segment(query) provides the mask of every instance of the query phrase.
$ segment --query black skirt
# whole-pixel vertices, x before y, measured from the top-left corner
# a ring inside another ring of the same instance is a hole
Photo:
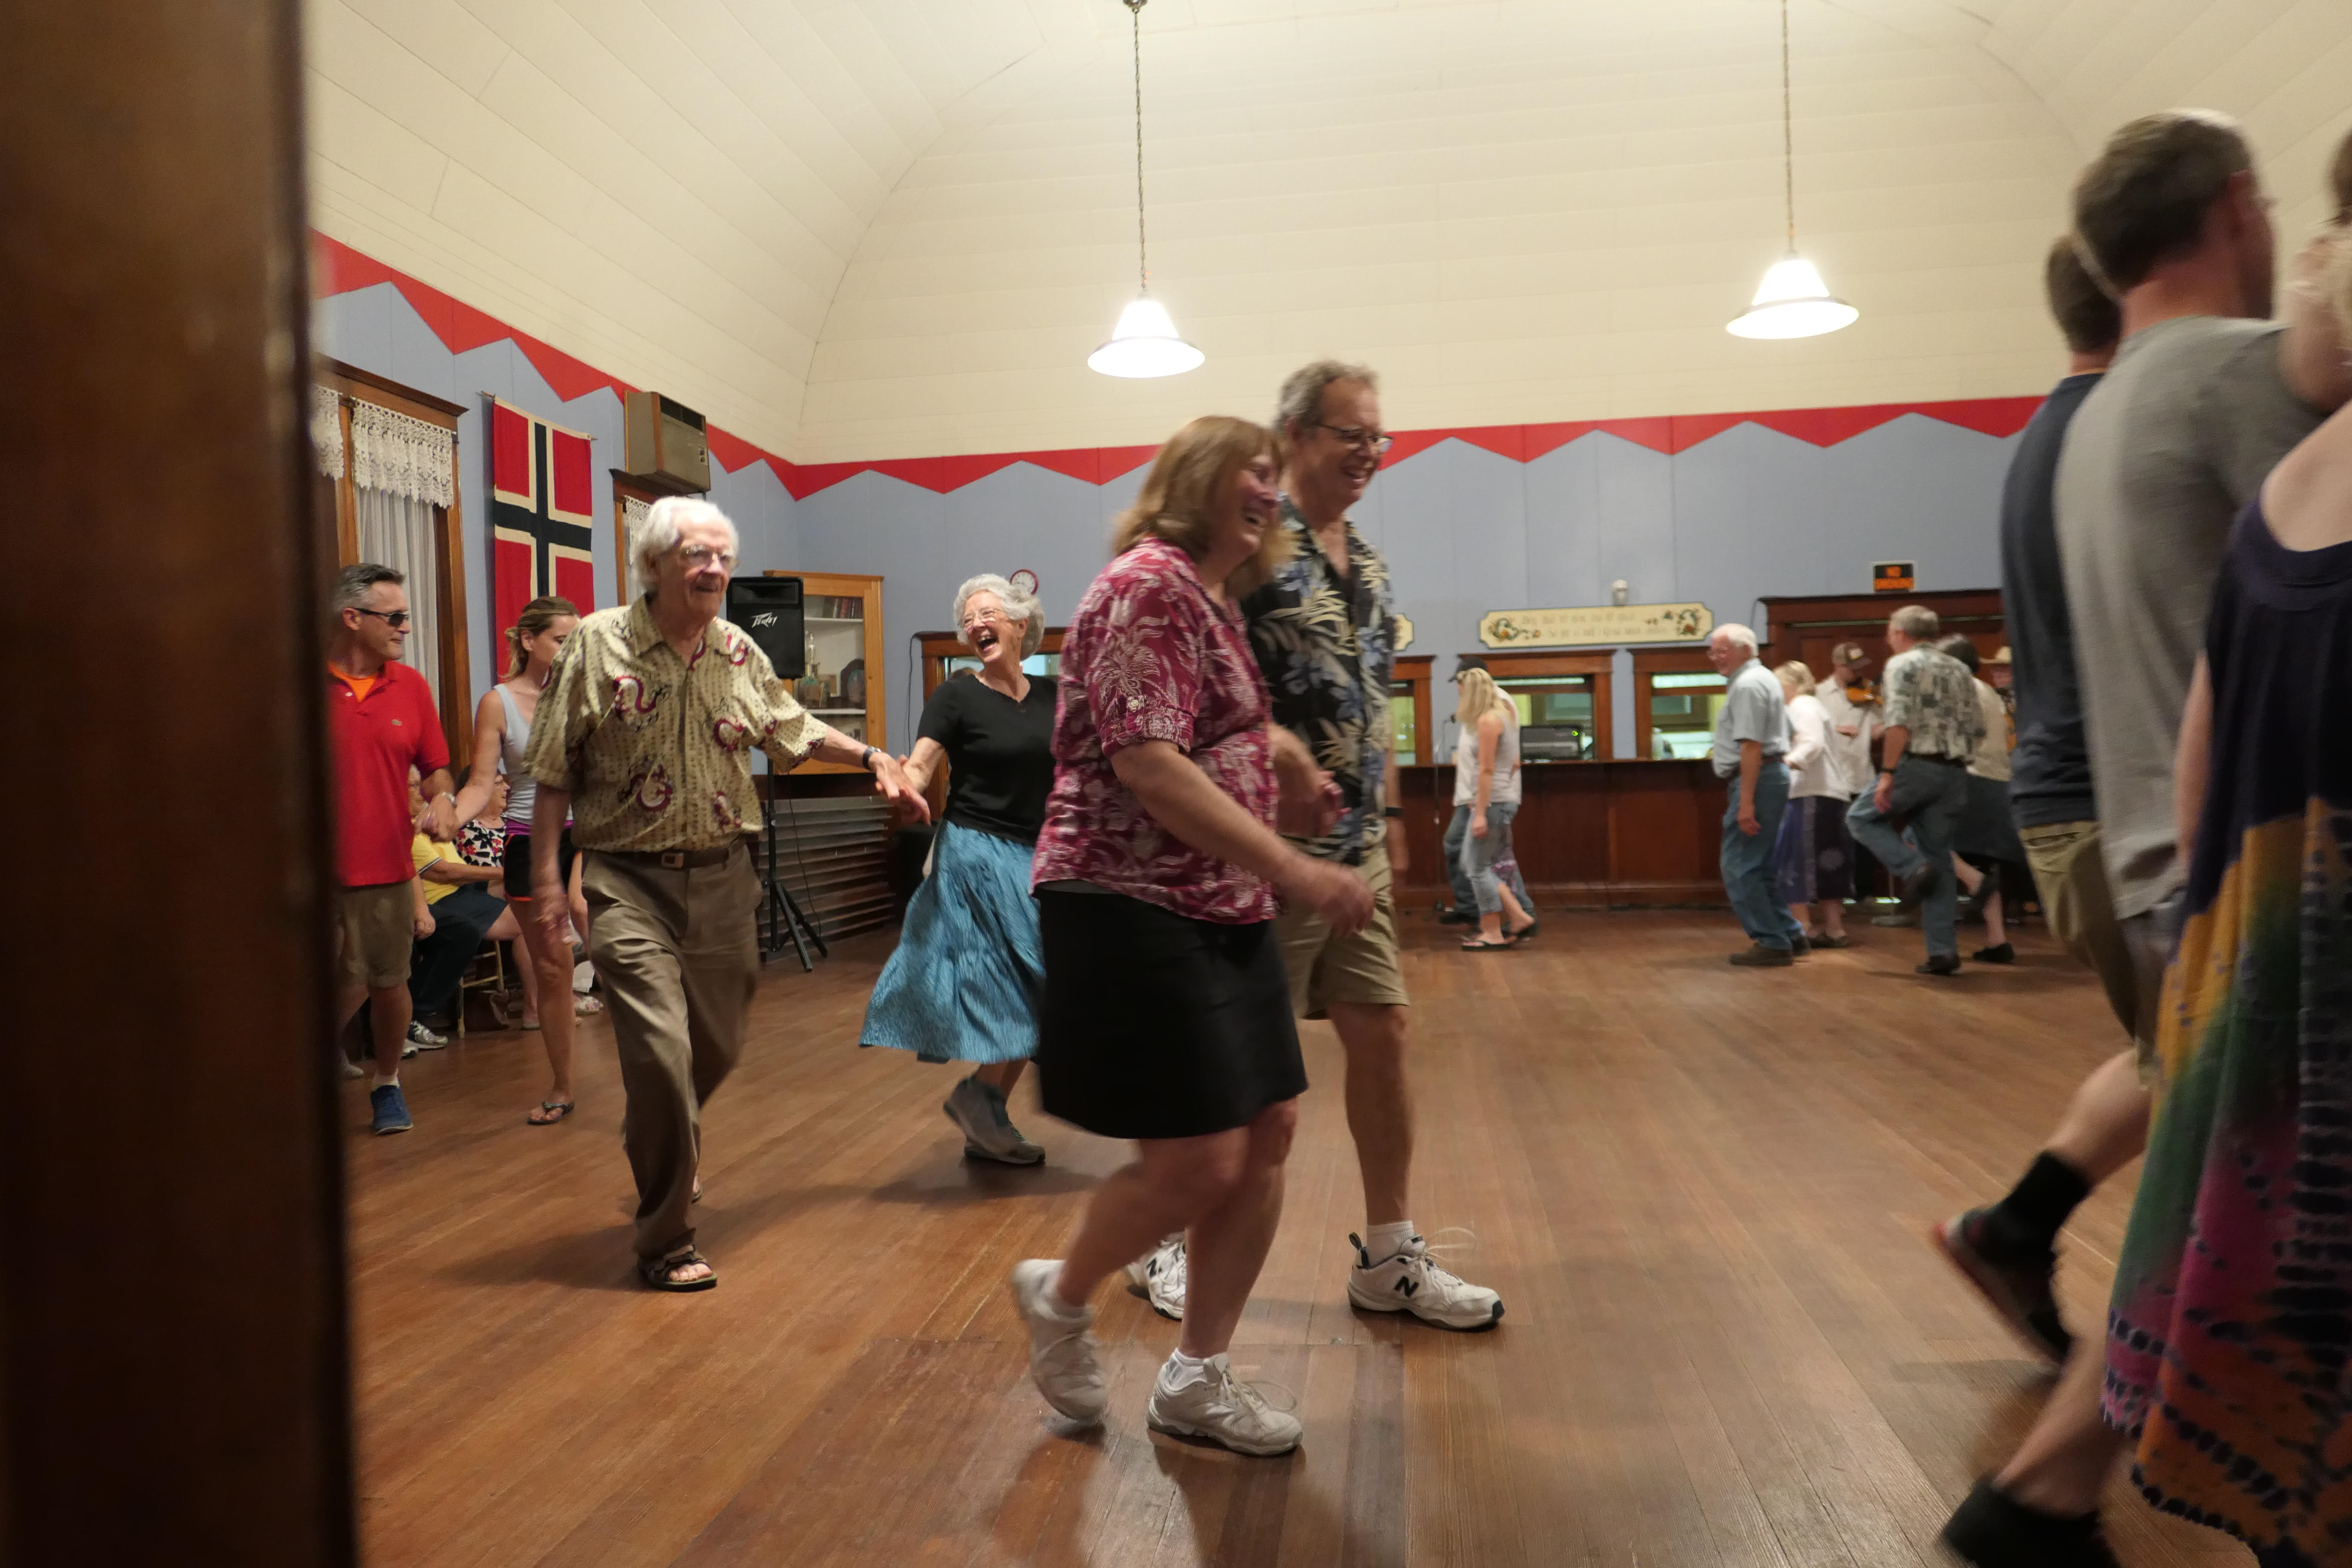
[[[1126,1139],[1166,1139],[1208,1135],[1247,1126],[1262,1110],[1303,1093],[1307,1084],[1274,923],[1234,925],[1193,920],[1125,895],[1045,889],[1037,892],[1045,979],[1036,1061],[1045,1110],[1097,1135]]]

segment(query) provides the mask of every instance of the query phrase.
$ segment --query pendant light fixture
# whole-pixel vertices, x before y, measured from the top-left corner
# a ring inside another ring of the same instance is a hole
[[[1768,270],[1747,312],[1727,324],[1729,333],[1753,339],[1790,339],[1816,336],[1841,329],[1859,319],[1856,308],[1830,295],[1818,269],[1797,252],[1793,205],[1793,144],[1790,65],[1789,0],[1780,0],[1784,146],[1784,197],[1786,205],[1788,252]]]
[[[1165,308],[1150,295],[1144,212],[1142,110],[1140,75],[1139,15],[1147,0],[1122,0],[1130,12],[1133,37],[1139,289],[1138,297],[1122,310],[1111,338],[1090,354],[1087,363],[1097,373],[1125,378],[1150,378],[1177,374],[1197,368],[1206,358],[1200,349],[1180,337]]]

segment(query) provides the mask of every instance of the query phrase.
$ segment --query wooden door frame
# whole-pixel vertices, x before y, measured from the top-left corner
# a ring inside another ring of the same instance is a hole
[[[917,634],[922,674],[922,698],[926,706],[939,685],[946,679],[945,663],[950,658],[976,657],[976,651],[964,642],[957,631],[929,631]],[[943,759],[925,793],[932,809],[932,821],[939,821],[945,806],[949,765]],[[1046,627],[1036,653],[1060,655],[1067,627]]]
[[[1613,672],[1615,649],[1582,652],[1480,652],[1457,655],[1457,669],[1473,663],[1482,664],[1499,679],[1554,676],[1586,676],[1592,679],[1594,729],[1597,756],[1577,762],[1598,762],[1613,760]],[[1557,765],[1548,761],[1540,765]]]
[[[761,574],[770,577],[796,577],[803,582],[803,607],[809,598],[821,595],[862,598],[866,608],[862,658],[866,668],[867,699],[866,722],[867,744],[887,750],[887,639],[883,620],[883,576],[879,574],[810,573],[785,569],[770,569]],[[812,759],[793,771],[804,775],[861,773],[865,771],[854,765]]]
[[[1633,653],[1633,695],[1636,705],[1635,724],[1635,760],[1650,761],[1654,729],[1646,678],[1654,674],[1714,671],[1704,647],[1634,648]]]

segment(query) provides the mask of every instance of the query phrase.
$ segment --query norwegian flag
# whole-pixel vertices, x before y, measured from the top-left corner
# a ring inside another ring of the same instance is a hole
[[[592,438],[546,423],[493,397],[490,411],[493,629],[500,635],[516,624],[522,607],[536,596],[553,594],[572,600],[583,616],[595,607],[593,538]]]

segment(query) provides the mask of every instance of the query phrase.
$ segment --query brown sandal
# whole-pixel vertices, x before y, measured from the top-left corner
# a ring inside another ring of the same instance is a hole
[[[696,1264],[708,1265],[708,1261],[693,1247],[689,1247],[662,1257],[638,1259],[638,1269],[641,1277],[648,1287],[656,1290],[678,1293],[699,1291],[715,1288],[718,1282],[715,1272],[698,1279],[681,1281],[670,1278],[675,1270]]]

